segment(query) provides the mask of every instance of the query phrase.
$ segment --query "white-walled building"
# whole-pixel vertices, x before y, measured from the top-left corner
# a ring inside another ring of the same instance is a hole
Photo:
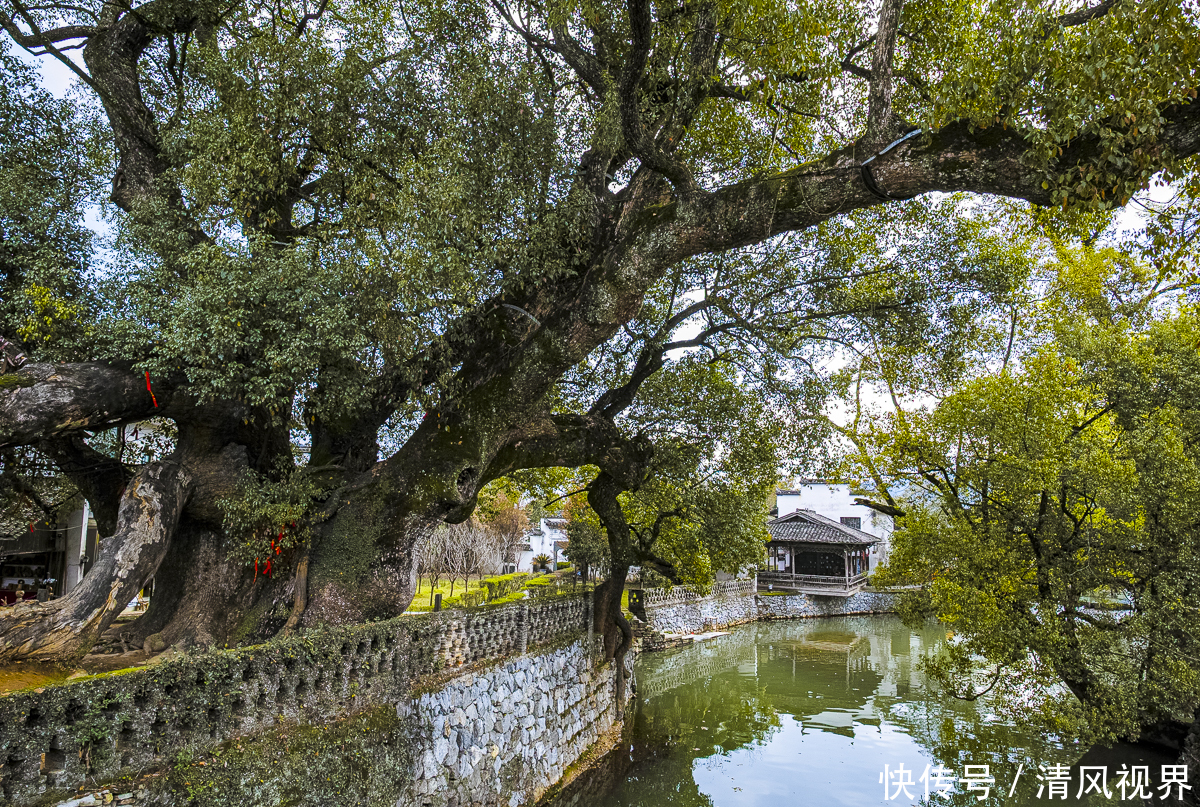
[[[534,558],[544,554],[551,559],[551,569],[557,561],[563,560],[562,551],[567,541],[567,518],[543,518],[537,527],[530,530],[526,535],[526,543],[522,545],[517,553],[515,564],[505,564],[505,573],[520,572],[532,572]]]
[[[870,572],[887,559],[894,527],[893,517],[865,504],[858,504],[855,500],[866,501],[862,496],[852,493],[850,484],[816,481],[807,481],[791,489],[777,491],[777,515],[781,517],[802,509],[813,511],[820,515],[878,538],[880,542],[870,549]]]

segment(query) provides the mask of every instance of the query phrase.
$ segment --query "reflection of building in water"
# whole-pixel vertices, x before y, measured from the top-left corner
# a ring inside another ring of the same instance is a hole
[[[926,761],[958,769],[965,764],[990,764],[998,777],[1011,777],[1021,763],[1027,772],[1040,763],[1072,762],[1077,754],[1051,738],[1014,728],[990,713],[987,702],[961,702],[923,684],[916,665],[945,639],[945,631],[935,623],[912,631],[894,617],[864,616],[749,624],[735,629],[729,636],[666,653],[640,655],[637,664],[638,696],[629,745],[616,752],[621,768],[603,768],[606,784],[618,788],[613,798],[555,802],[556,807],[672,804],[678,807],[711,807],[715,803],[767,804],[833,801],[847,805],[840,783],[830,786],[824,765],[843,763],[862,777],[861,757],[881,753],[880,765],[863,776],[873,785],[883,763],[903,762],[918,775]],[[1011,801],[1002,787],[982,803],[972,794],[958,792],[938,802],[949,807],[1017,807],[1036,804],[1031,792]],[[744,798],[718,799],[709,795],[714,781],[736,775]],[[823,774],[799,782],[798,771]]]
[[[664,653],[643,655],[638,661],[637,688],[639,699],[655,714],[663,703],[698,688],[733,697],[734,692],[755,700],[757,709],[794,717],[806,727],[852,737],[856,725],[879,726],[885,719],[910,726],[915,735],[932,738],[937,732],[936,726],[925,724],[929,713],[921,704],[930,697],[923,690],[918,660],[944,638],[944,631],[935,625],[920,631],[912,631],[895,618],[863,617],[836,617],[816,620],[782,621],[747,625],[728,635]],[[944,714],[944,706],[933,711]]]
[[[748,677],[757,677],[780,710],[800,717],[820,713],[832,708],[852,710],[863,719],[877,722],[873,698],[902,698],[921,686],[916,663],[931,641],[940,640],[941,632],[933,627],[927,636],[912,632],[897,620],[873,617],[845,617],[814,620],[784,621],[747,625],[728,635],[671,651],[640,656],[636,684],[641,700],[651,699],[678,687],[731,672]],[[777,695],[787,702],[774,700]]]
[[[915,664],[933,641],[939,641],[942,633],[934,627],[926,634],[913,632],[894,619],[847,617],[788,623],[773,623],[759,627],[757,652],[760,671],[759,679],[766,684],[766,695],[774,707],[811,727],[851,736],[856,724],[879,725],[896,699],[905,698],[920,688],[920,675]]]
[[[770,641],[759,644],[758,653],[769,700],[779,711],[791,715],[805,724],[852,737],[854,723],[877,722],[868,697],[878,685],[879,676],[870,661],[868,637],[843,625],[821,625],[801,631],[790,631],[784,636],[763,636]]]

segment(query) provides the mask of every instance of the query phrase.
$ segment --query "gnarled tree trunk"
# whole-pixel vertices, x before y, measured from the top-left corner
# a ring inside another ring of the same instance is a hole
[[[626,677],[625,660],[633,639],[632,629],[624,615],[621,604],[629,566],[613,564],[609,578],[595,588],[594,595],[594,628],[602,637],[605,659],[614,661],[616,669],[616,712],[619,720],[624,718],[627,683]]]
[[[117,532],[105,541],[99,559],[77,587],[61,599],[43,603],[20,603],[0,614],[0,661],[15,658],[58,660],[81,656],[122,611],[159,566],[167,551],[171,538],[193,486],[193,476],[176,457],[145,466],[134,478],[119,507]]]

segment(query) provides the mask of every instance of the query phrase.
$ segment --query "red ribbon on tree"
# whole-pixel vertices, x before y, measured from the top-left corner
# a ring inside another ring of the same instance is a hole
[[[158,406],[157,401],[152,389],[148,369],[145,374],[146,387],[151,396],[154,407],[157,408]]]

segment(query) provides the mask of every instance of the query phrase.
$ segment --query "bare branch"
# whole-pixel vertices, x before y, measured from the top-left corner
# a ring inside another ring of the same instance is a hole
[[[297,38],[303,34],[309,22],[318,20],[323,14],[328,6],[329,0],[320,0],[320,3],[316,11],[304,14],[297,24],[294,35]]]
[[[35,48],[42,48],[44,52],[52,55],[91,88],[99,92],[99,88],[90,76],[63,53],[63,49],[56,46],[60,42],[90,37],[96,29],[86,26],[69,26],[46,32],[40,31],[32,17],[16,0],[12,0],[15,7],[30,29],[31,34],[23,34],[12,18],[0,14],[0,24],[19,45],[32,53],[36,53]],[[66,49],[73,49],[80,46],[75,45]]]
[[[876,40],[875,34],[851,48],[841,62],[841,68],[846,72],[869,81],[872,75],[870,71],[855,64],[853,60],[855,56]]]

